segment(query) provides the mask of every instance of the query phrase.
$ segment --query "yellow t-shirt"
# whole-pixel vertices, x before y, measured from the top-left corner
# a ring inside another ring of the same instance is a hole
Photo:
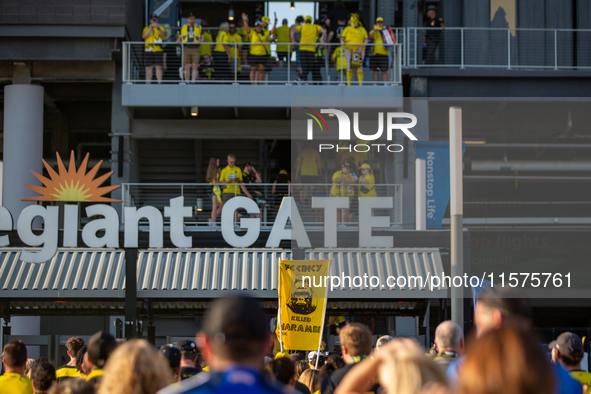
[[[364,40],[369,38],[366,29],[361,26],[357,28],[351,26],[347,26],[344,30],[342,34],[342,38],[344,38],[345,42],[345,48],[350,50],[354,50],[358,49],[361,45],[349,45],[352,44],[363,44]]]
[[[251,29],[249,34],[250,36],[250,40],[251,44],[259,44],[259,45],[251,45],[250,54],[259,56],[268,54],[267,50],[265,45],[260,45],[262,43],[266,43],[269,36],[269,32],[265,30],[262,31],[261,34],[257,33],[255,29]]]
[[[276,29],[277,45],[276,52],[290,52],[294,49],[287,45],[283,43],[290,43],[290,27],[282,25]]]
[[[334,182],[330,192],[333,196],[340,197],[350,197],[354,196],[353,184],[344,184],[340,183],[336,184]],[[338,178],[345,176],[347,177],[341,182],[346,181],[352,181],[352,174],[344,174],[341,169],[333,174],[332,179],[333,181]]]
[[[240,54],[239,52],[242,45],[241,46],[242,41],[242,37],[238,34],[227,34],[226,37],[226,42],[229,43],[228,47],[230,54],[231,58],[236,58],[236,57],[240,58]],[[236,45],[230,45],[233,44],[236,43]]]
[[[577,370],[579,371],[570,371],[570,375],[582,385],[586,385],[589,387],[588,388],[584,394],[589,394],[591,391],[591,373],[583,371]]]
[[[339,71],[344,68],[343,66],[345,63],[345,59],[340,46],[337,46],[334,51],[332,57],[335,61],[336,72],[337,71]]]
[[[66,365],[56,370],[56,377],[58,382],[64,381],[71,378],[81,378],[84,376],[75,368],[77,367],[68,366]]]
[[[318,33],[322,28],[316,24],[306,23],[296,27],[296,32],[301,33],[300,44],[299,46],[300,50],[309,51],[315,52]]]
[[[318,167],[317,163],[320,158],[319,153],[315,150],[311,148],[306,148],[299,152],[296,162],[300,164],[300,176],[318,176]]]
[[[370,35],[375,31],[374,37],[373,40],[373,44],[382,44],[382,45],[376,45],[371,47],[372,49],[372,55],[377,55],[375,54],[384,55],[388,56],[388,52],[387,49],[383,46],[383,42],[382,36],[380,30],[371,30]]]
[[[192,42],[196,42],[200,40],[202,33],[202,26],[200,25],[195,25],[195,24],[191,27],[187,24],[186,24],[182,26],[181,31],[181,39],[183,43]]]
[[[225,50],[223,46],[223,44],[228,42],[227,39],[228,33],[222,30],[220,30],[216,38],[216,43],[217,43],[214,49],[214,52],[225,52]]]
[[[102,377],[104,373],[103,369],[96,369],[86,376],[86,381],[92,381],[93,379],[95,380],[98,378]]]
[[[368,175],[364,176],[359,176],[359,182],[358,180],[359,186],[359,197],[377,197],[377,193],[375,189],[375,178],[373,174],[369,173]],[[360,182],[361,179],[365,179],[370,183],[364,183]]]
[[[242,172],[240,168],[236,166],[232,167],[226,166],[222,171],[220,175],[220,182],[229,182],[233,180],[237,179],[241,181],[243,180],[242,176]],[[228,185],[223,189],[223,193],[229,193],[238,195],[242,193],[239,185]]]
[[[31,380],[25,376],[20,374],[12,373],[6,373],[0,377],[0,394],[33,394],[33,389]]]
[[[161,26],[157,29],[152,29],[148,37],[144,40],[146,44],[145,45],[145,52],[163,52],[162,46],[155,43],[162,43],[164,36],[162,35],[160,30]],[[144,34],[150,30],[150,26],[145,26],[141,34]]]
[[[207,55],[211,56],[211,45],[213,44],[200,44],[200,55],[202,56]],[[213,42],[213,38],[211,34],[209,32],[205,31],[204,33],[203,31],[203,42]]]

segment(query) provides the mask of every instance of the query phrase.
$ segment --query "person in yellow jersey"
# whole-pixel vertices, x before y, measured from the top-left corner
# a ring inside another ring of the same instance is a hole
[[[565,332],[560,334],[557,339],[549,344],[549,349],[551,352],[552,362],[560,365],[568,371],[572,377],[578,381],[583,386],[584,394],[589,394],[591,391],[591,373],[581,370],[580,365],[585,353],[582,340],[577,334],[570,332]]]
[[[202,36],[202,40],[200,44],[200,56],[202,57],[206,55],[211,56],[211,48],[213,40],[213,38],[210,32],[204,29],[208,26],[208,22],[207,18],[201,18]]]
[[[194,83],[198,78],[198,67],[200,59],[200,42],[204,39],[202,30],[202,26],[195,25],[195,15],[190,13],[187,19],[187,23],[181,27],[181,33],[176,39],[176,44],[183,43],[182,50],[185,81]]]
[[[370,31],[368,38],[375,44],[372,48],[369,65],[371,70],[373,70],[373,82],[379,82],[379,70],[382,74],[382,82],[388,82],[388,71],[389,57],[388,50],[384,47],[381,32],[384,28],[384,22],[382,17],[378,17],[372,31]]]
[[[87,346],[87,350],[84,361],[86,366],[85,370],[87,373],[86,380],[94,385],[98,389],[102,380],[103,374],[103,368],[109,357],[113,353],[117,346],[116,340],[110,333],[103,331],[99,331],[90,338]]]
[[[77,356],[82,348],[84,347],[85,343],[83,339],[79,337],[72,337],[67,340],[66,345],[67,350],[67,354],[70,358],[70,361],[65,365],[58,369],[57,369],[56,373],[57,381],[60,382],[70,379],[74,378],[74,379],[83,377],[76,367],[76,360]]]
[[[149,26],[144,27],[142,34],[142,37],[145,42],[144,61],[146,68],[146,80],[148,84],[150,84],[153,76],[153,68],[156,67],[156,76],[158,83],[162,83],[163,71],[162,67],[164,63],[163,50],[161,44],[165,36],[165,31],[163,27],[158,25],[158,18],[157,14],[152,14],[149,22]]]
[[[359,85],[362,85],[363,77],[363,63],[365,56],[365,46],[368,42],[368,35],[366,30],[362,25],[357,14],[351,14],[351,25],[346,27],[343,32],[341,38],[341,45],[344,45],[344,52],[347,68],[347,77],[348,85],[350,85],[352,79],[353,71],[356,69]]]
[[[242,49],[242,36],[237,33],[237,28],[235,22],[229,22],[229,30],[228,34],[226,38],[231,59],[230,66],[230,79],[234,79],[235,75],[239,75],[241,71],[241,58],[240,54]]]
[[[336,80],[340,80],[340,71],[345,68],[344,65],[345,63],[343,51],[341,46],[336,46],[338,47],[335,47],[332,54],[331,59],[336,70],[339,75]]]
[[[253,30],[249,27],[247,14],[243,13],[242,18],[244,27],[250,39],[249,63],[251,67],[250,80],[252,84],[262,84],[265,79],[266,68],[268,64],[270,55],[270,51],[265,44],[271,42],[270,33],[263,29],[263,23],[260,21],[256,21]]]
[[[308,198],[310,194],[310,185],[317,182],[322,169],[320,156],[318,151],[310,146],[307,146],[299,151],[296,161],[296,174],[295,176],[296,182],[304,184],[301,190],[300,198],[302,203],[308,204]]]
[[[216,45],[214,48],[213,52],[214,70],[215,68],[214,77],[215,80],[228,80],[230,76],[230,68],[231,58],[229,49],[227,44],[228,42],[229,22],[222,22],[216,39]]]
[[[283,67],[284,63],[290,60],[293,48],[289,45],[290,41],[290,28],[288,25],[288,20],[283,18],[282,22],[282,26],[278,27],[275,34],[276,36],[277,47],[276,50],[278,58],[279,63],[279,67]]]
[[[359,167],[360,175],[358,181],[359,185],[359,197],[377,197],[377,193],[375,187],[375,179],[370,166],[368,163],[364,163]]]
[[[326,30],[320,26],[312,23],[312,17],[307,15],[304,19],[304,24],[299,25],[291,31],[290,37],[293,45],[299,47],[300,60],[302,68],[302,74],[301,78],[304,82],[308,80],[308,74],[312,72],[314,81],[322,80],[321,79],[320,75],[314,76],[313,70],[315,58],[316,46],[319,36],[321,36],[321,42],[324,42],[326,37]],[[295,38],[295,33],[301,33],[299,44]]]
[[[32,381],[24,375],[25,366],[27,361],[27,350],[25,344],[19,340],[14,340],[9,342],[4,346],[2,356],[2,361],[5,373],[0,378],[0,394],[33,394],[33,390]]]
[[[220,175],[220,182],[229,184],[225,186],[222,192],[222,200],[224,204],[230,199],[241,194],[241,191],[245,193],[248,198],[252,199],[252,195],[247,190],[243,182],[243,176],[240,167],[236,166],[236,156],[230,153],[227,157],[227,161],[228,165],[223,169]]]
[[[341,170],[335,172],[332,177],[333,186],[331,187],[330,194],[331,197],[347,197],[351,198],[354,197],[355,193],[353,184],[357,183],[357,177],[352,175],[350,171],[350,164],[346,162],[341,166]],[[337,214],[338,216],[338,220],[342,220],[346,222],[350,222],[350,209],[339,209]]]

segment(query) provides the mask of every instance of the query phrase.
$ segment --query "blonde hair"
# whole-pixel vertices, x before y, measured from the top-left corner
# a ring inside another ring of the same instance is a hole
[[[412,346],[397,350],[387,362],[380,366],[379,373],[380,384],[385,387],[388,394],[417,394],[427,383],[437,383],[447,385],[447,381],[442,369],[430,359],[425,356],[419,347]]]
[[[220,30],[222,30],[226,32],[230,31],[229,30],[229,23],[227,22],[222,22],[220,25]]]
[[[107,363],[104,369],[104,375],[99,389],[98,394],[154,394],[162,388],[167,386],[171,383],[173,378],[169,364],[165,357],[146,341],[141,339],[133,339],[121,345],[111,354]]]
[[[321,389],[322,381],[322,374],[320,370],[306,369],[301,375],[298,380],[298,381],[307,386],[311,393],[315,393],[317,391]]]
[[[367,327],[359,323],[348,323],[339,331],[339,337],[341,345],[345,347],[350,355],[353,356],[365,355],[370,353],[372,346],[372,333]]]

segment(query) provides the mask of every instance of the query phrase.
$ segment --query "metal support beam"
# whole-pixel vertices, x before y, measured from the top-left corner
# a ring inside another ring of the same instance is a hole
[[[462,110],[458,107],[450,107],[449,111],[450,155],[450,198],[451,234],[451,277],[463,276],[463,189],[462,166]],[[451,290],[452,316],[452,320],[463,328],[464,322],[463,289],[452,285]]]
[[[137,259],[138,253],[137,249],[133,249],[125,248],[125,264],[126,268],[125,291],[125,335],[127,339],[131,339],[137,337],[137,277]]]

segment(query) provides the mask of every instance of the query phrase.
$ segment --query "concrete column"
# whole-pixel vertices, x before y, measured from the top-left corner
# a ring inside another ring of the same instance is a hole
[[[2,201],[4,206],[12,213],[16,228],[16,221],[20,213],[26,206],[33,205],[34,202],[21,201],[21,198],[34,196],[35,192],[25,187],[24,184],[40,185],[39,180],[31,173],[31,169],[41,174],[43,170],[42,160],[43,156],[43,114],[44,88],[36,85],[14,84],[5,86],[4,91],[4,140],[3,144],[4,154]]]

